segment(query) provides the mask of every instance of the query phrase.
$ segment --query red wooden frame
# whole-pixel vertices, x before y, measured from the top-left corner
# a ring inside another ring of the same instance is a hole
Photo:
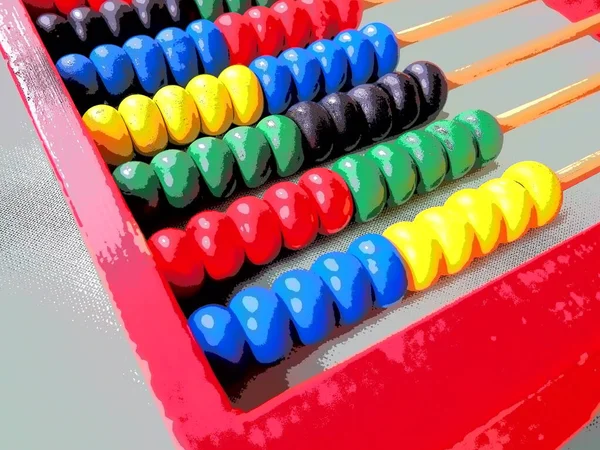
[[[282,394],[246,414],[232,408],[199,347],[193,341],[183,315],[168,286],[160,276],[139,229],[93,143],[85,133],[80,120],[20,0],[7,0],[0,8],[0,43],[5,57],[105,287],[109,293],[177,446],[187,449],[230,449],[361,448],[453,449],[490,448],[549,449],[562,444],[600,409],[600,332],[600,224],[597,225],[342,364]]]

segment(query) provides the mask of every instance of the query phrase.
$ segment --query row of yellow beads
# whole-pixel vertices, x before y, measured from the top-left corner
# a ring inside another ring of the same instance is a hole
[[[264,103],[263,94],[258,78],[248,67],[237,65],[226,68],[218,77],[206,74],[194,77],[185,88],[174,85],[164,86],[152,98],[139,94],[128,96],[122,101],[117,109],[107,105],[97,105],[89,109],[83,116],[83,120],[105,161],[112,165],[119,165],[132,159],[135,152],[150,157],[165,149],[169,142],[178,145],[188,145],[202,133],[209,136],[217,136],[226,132],[233,125],[251,125],[257,122],[263,113]]]
[[[560,181],[552,170],[538,162],[521,162],[512,166],[499,178],[488,181],[476,189],[464,189],[453,194],[442,207],[433,207],[418,214],[412,222],[399,222],[386,229],[382,234],[394,244],[403,257],[409,276],[409,290],[414,291],[424,290],[433,284],[442,276],[455,274],[467,267],[473,259],[489,254],[501,244],[512,242],[520,238],[531,228],[544,226],[559,213],[563,196]]]

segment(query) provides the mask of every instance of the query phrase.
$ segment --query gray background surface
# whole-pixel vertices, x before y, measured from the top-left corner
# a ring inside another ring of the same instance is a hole
[[[174,448],[156,406],[100,282],[29,119],[3,62],[0,71],[3,101],[0,107],[0,153],[5,161],[0,167],[0,353],[0,450],[62,449],[163,450]],[[528,234],[519,244],[505,247],[487,259],[478,262],[460,276],[447,279],[425,294],[412,296],[402,305],[373,316],[361,327],[343,331],[327,344],[296,353],[277,367],[259,376],[235,402],[244,409],[350,356],[600,220],[600,176],[568,191],[561,216],[550,227]],[[323,251],[344,248],[353,237],[366,231],[382,231],[389,223],[410,218],[427,206],[440,205],[457,188],[476,186],[497,175],[512,163],[524,159],[539,160],[556,170],[600,148],[591,119],[600,106],[600,95],[595,95],[508,134],[497,166],[441,188],[433,195],[414,199],[404,208],[390,211],[369,225],[358,226],[273,265],[261,272],[252,282],[268,282],[289,266],[307,266]],[[496,115],[600,71],[600,45],[588,37],[452,92],[444,112],[451,117],[468,108],[482,108]],[[489,20],[402,50],[400,69],[417,59],[431,59],[448,72],[566,25],[567,21],[538,2]],[[485,1],[404,0],[368,11],[362,22],[383,21],[397,31]],[[600,448],[600,425],[596,419],[565,448],[581,450]]]

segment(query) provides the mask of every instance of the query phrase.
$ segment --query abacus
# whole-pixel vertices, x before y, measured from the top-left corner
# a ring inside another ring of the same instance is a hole
[[[280,388],[283,373],[327,343],[422,298],[422,294],[503,252],[518,251],[518,241],[559,221],[567,212],[563,207],[563,192],[600,172],[600,152],[558,170],[526,158],[499,170],[503,155],[519,153],[518,132],[599,92],[600,75],[595,72],[495,113],[486,109],[486,96],[451,115],[445,114],[447,102],[460,97],[462,90],[599,32],[600,15],[594,14],[484,58],[473,56],[466,67],[451,71],[426,56],[406,60],[405,49],[451,32],[535,3],[527,0],[495,0],[398,33],[393,26],[361,17],[390,2],[332,1],[195,1],[11,2],[2,16],[0,41],[49,157],[138,355],[148,368],[152,387],[178,444],[184,448],[365,448],[442,448],[482,446],[502,422],[511,425],[503,448],[556,448],[588,420],[600,396],[593,380],[600,361],[597,350],[598,224],[445,308],[296,386]],[[431,405],[444,410],[461,400],[470,403],[436,433],[426,433],[425,420],[442,421]],[[436,195],[438,202],[409,218],[401,210]],[[537,395],[551,407],[567,409],[549,418],[531,398]],[[555,302],[539,307],[548,297],[570,298],[580,316]],[[515,380],[513,374],[525,365],[534,373],[524,382]],[[550,357],[540,333],[557,349]],[[585,361],[570,360],[585,345]],[[557,375],[546,385],[538,383],[548,372]],[[572,387],[579,382],[591,389],[584,394]],[[571,325],[567,313],[577,316],[577,332]],[[527,359],[539,361],[540,370],[531,369]],[[462,395],[482,396],[476,405]],[[567,124],[571,133],[587,125]],[[519,401],[504,408],[505,396]],[[533,413],[540,424],[530,428]]]

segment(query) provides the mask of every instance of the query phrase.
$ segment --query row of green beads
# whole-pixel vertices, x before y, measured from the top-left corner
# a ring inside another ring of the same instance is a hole
[[[355,221],[360,223],[372,220],[382,212],[386,204],[391,207],[398,206],[409,200],[416,192],[420,194],[430,192],[437,188],[444,180],[455,180],[461,178],[474,168],[482,168],[497,158],[503,146],[503,133],[497,120],[490,114],[481,110],[465,111],[452,120],[441,120],[432,123],[423,130],[407,132],[394,141],[376,146],[361,155],[346,156],[335,163],[333,168],[346,182],[351,190],[355,206]]]
[[[214,22],[220,14],[221,15],[227,12],[232,12],[242,14],[253,6],[253,2],[250,0],[194,0],[200,13],[203,18]],[[270,7],[277,0],[255,0],[257,6],[265,6]],[[227,6],[225,9],[225,3]]]

